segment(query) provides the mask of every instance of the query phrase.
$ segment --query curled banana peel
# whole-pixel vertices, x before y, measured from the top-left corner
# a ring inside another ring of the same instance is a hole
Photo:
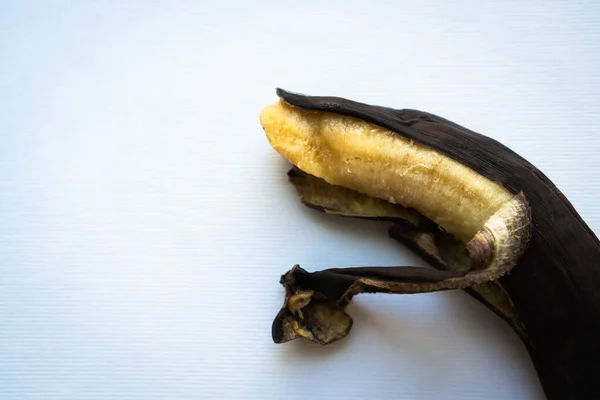
[[[288,175],[304,204],[321,212],[348,217],[376,219],[391,223],[389,235],[414,250],[433,267],[413,266],[332,268],[310,273],[297,265],[280,278],[285,290],[284,304],[273,323],[272,336],[277,344],[301,337],[322,344],[332,343],[346,336],[352,327],[352,320],[344,309],[355,295],[362,293],[408,294],[462,289],[480,301],[508,323],[520,337],[530,354],[548,399],[600,398],[600,384],[595,377],[600,358],[600,270],[600,242],[555,185],[530,163],[500,143],[438,116],[415,110],[399,110],[361,103],[337,97],[305,96],[278,89],[279,101],[262,109],[260,120],[271,146],[295,166]]]
[[[389,230],[389,235],[414,251],[430,264],[438,269],[456,271],[456,276],[462,277],[474,268],[475,262],[464,242],[457,239],[439,228],[437,224],[414,211],[397,204],[391,204],[383,200],[375,199],[339,186],[330,185],[321,179],[305,173],[295,167],[288,172],[290,181],[296,189],[303,204],[318,211],[339,216],[385,221],[394,223]],[[481,302],[511,325],[517,334],[523,337],[525,335],[522,322],[514,309],[512,302],[499,282],[495,280],[469,286],[465,280],[457,282],[455,278],[441,284],[460,283],[464,290]],[[490,272],[485,270],[474,271],[466,280],[482,279],[482,275]],[[290,280],[298,271],[292,274],[288,274],[282,282],[292,297]],[[274,334],[274,341],[283,342],[291,339],[291,335]],[[274,328],[278,328],[281,324],[275,322]],[[424,273],[432,272],[428,270],[420,270]],[[336,338],[340,338],[344,335],[337,335]]]

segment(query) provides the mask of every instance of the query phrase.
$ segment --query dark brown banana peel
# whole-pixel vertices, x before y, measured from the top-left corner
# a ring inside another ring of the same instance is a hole
[[[295,167],[288,172],[289,179],[297,191],[303,204],[318,211],[339,216],[385,221],[394,223],[389,230],[389,235],[415,252],[437,269],[467,272],[473,267],[473,261],[469,256],[464,243],[440,229],[437,224],[414,211],[397,204],[391,204],[383,200],[372,198],[340,186],[330,185],[321,179],[305,173]],[[463,290],[478,300],[508,323],[521,338],[525,339],[524,326],[518,315],[510,298],[498,280],[493,280],[488,282],[467,287]],[[281,325],[276,323],[276,327]]]
[[[499,237],[485,233],[481,218],[471,221],[444,220],[444,214],[420,215],[418,197],[405,197],[400,202],[412,209],[405,210],[408,218],[379,215],[375,212],[357,212],[356,205],[307,200],[303,194],[303,201],[314,208],[343,215],[389,220],[396,223],[390,230],[390,235],[413,248],[439,270],[416,267],[368,267],[329,269],[310,273],[297,266],[281,277],[286,291],[286,300],[273,325],[273,338],[278,343],[300,336],[326,345],[346,335],[353,323],[343,310],[354,294],[370,292],[410,293],[461,288],[468,291],[508,322],[520,336],[532,359],[546,395],[550,399],[599,399],[600,393],[600,242],[566,198],[546,176],[526,160],[499,142],[435,115],[415,110],[401,110],[369,105],[341,98],[306,96],[278,90],[281,103],[310,114],[334,115],[371,124],[376,129],[382,128],[427,149],[435,151],[475,172],[473,187],[457,181],[468,194],[466,199],[476,212],[483,196],[476,193],[479,178],[497,183],[501,188],[493,188],[495,201],[488,204],[493,210],[508,200],[503,190],[511,193],[520,210],[512,217],[517,217],[518,239],[510,243],[511,231],[506,229],[499,239],[509,241],[511,258],[499,274],[483,274],[501,248],[493,248]],[[359,192],[362,196],[395,202],[396,198],[388,198],[379,181],[369,187],[369,173],[377,174],[379,170],[366,159],[365,167],[348,175],[328,175],[327,158],[341,156],[331,152],[318,154],[323,164],[318,170],[310,167],[314,160],[294,162],[300,169],[321,172],[334,184]],[[462,204],[450,205],[452,190],[442,202],[467,215]],[[436,224],[448,229],[449,235],[439,235],[434,228]],[[424,198],[423,210],[432,211],[431,199]],[[354,167],[356,159],[343,158]],[[398,194],[402,196],[402,188],[392,187]],[[477,246],[469,246],[478,234]],[[475,274],[486,279],[467,279]],[[460,282],[464,284],[450,285],[446,282]],[[329,127],[315,126],[316,131]],[[466,255],[462,246],[461,242],[466,244]]]

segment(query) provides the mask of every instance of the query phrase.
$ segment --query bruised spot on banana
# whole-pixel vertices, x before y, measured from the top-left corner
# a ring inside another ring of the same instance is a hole
[[[359,293],[419,293],[462,288],[508,322],[522,340],[530,354],[548,399],[600,398],[600,383],[594,378],[600,358],[600,280],[600,242],[555,185],[531,164],[499,142],[435,115],[415,110],[399,110],[361,103],[337,97],[306,96],[277,89],[280,101],[263,109],[260,120],[271,146],[295,166],[288,174],[303,203],[322,212],[352,217],[377,219],[392,222],[389,235],[416,251],[434,267],[370,267],[334,268],[310,273],[297,265],[280,278],[286,292],[284,304],[273,323],[273,341],[280,343],[301,337],[322,344],[329,344],[347,336],[353,323],[344,308]]]

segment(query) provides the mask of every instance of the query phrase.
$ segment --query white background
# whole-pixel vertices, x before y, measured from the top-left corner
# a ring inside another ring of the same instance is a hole
[[[502,141],[542,169],[563,191],[595,232],[600,232],[599,193],[600,3],[589,1],[315,1],[212,2],[198,1],[5,1],[0,2],[0,397],[4,399],[385,399],[541,399],[543,394],[528,356],[515,334],[497,317],[462,292],[406,296],[363,296],[348,309],[356,321],[349,338],[329,347],[297,342],[275,346],[270,337],[270,325],[284,298],[278,277],[297,262],[309,270],[345,266],[376,265],[425,265],[416,256],[387,238],[385,224],[328,217],[303,208],[286,179],[287,164],[270,148],[257,118],[262,107],[276,100],[275,87],[316,95],[337,95],[369,103],[430,111]]]

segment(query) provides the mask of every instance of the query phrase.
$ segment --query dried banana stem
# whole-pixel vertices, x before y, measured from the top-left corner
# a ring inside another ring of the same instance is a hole
[[[302,190],[304,203],[322,211],[351,216],[389,220],[397,223],[390,231],[391,235],[416,250],[440,270],[417,267],[369,267],[332,269],[310,273],[297,266],[283,276],[281,282],[286,290],[286,300],[273,325],[274,339],[280,342],[299,337],[326,344],[344,337],[353,325],[344,308],[355,294],[366,292],[411,293],[459,288],[467,290],[509,322],[525,343],[534,363],[547,397],[551,399],[600,399],[597,367],[600,361],[600,242],[556,186],[530,163],[500,143],[435,115],[413,110],[399,110],[369,105],[335,97],[311,97],[278,90],[279,102],[265,108],[261,114],[261,122],[272,146],[300,170],[323,181],[322,189]],[[339,199],[331,195],[332,185],[348,190]],[[431,225],[439,225],[447,234],[438,236]]]

